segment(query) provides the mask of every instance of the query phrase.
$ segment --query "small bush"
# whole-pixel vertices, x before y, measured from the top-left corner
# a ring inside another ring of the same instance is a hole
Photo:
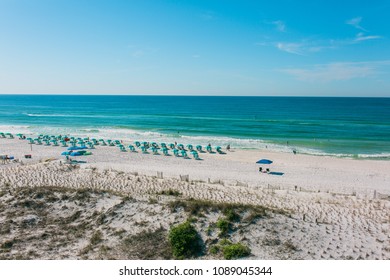
[[[227,234],[230,229],[230,222],[224,219],[218,219],[217,224],[216,222],[216,226],[220,231],[220,236],[223,236]]]
[[[157,193],[161,195],[174,196],[180,196],[183,194],[178,191],[173,189],[169,189],[167,190],[162,191],[159,193]]]
[[[103,237],[102,232],[98,230],[98,231],[95,232],[92,236],[90,240],[90,243],[93,245],[95,245],[101,242],[102,240],[103,242]]]
[[[240,243],[235,243],[228,245],[227,245],[222,248],[223,252],[224,258],[228,260],[241,258],[249,255],[250,254],[250,250],[247,246],[243,245]]]
[[[174,227],[170,229],[169,236],[169,240],[172,247],[173,254],[176,258],[181,259],[187,258],[198,255],[201,251],[201,239],[195,228],[194,228],[188,221],[184,223]]]
[[[216,245],[215,245],[211,247],[210,246],[209,252],[214,255],[218,254],[220,251],[220,247]]]
[[[228,208],[223,211],[223,212],[226,217],[227,220],[231,222],[239,221],[240,220],[240,216],[231,208]]]

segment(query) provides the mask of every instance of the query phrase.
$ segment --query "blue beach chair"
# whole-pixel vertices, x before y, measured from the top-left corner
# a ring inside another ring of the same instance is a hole
[[[188,156],[185,150],[181,150],[181,154],[183,158],[188,158]]]
[[[136,152],[135,149],[136,148],[132,145],[129,145],[128,147],[131,152]]]

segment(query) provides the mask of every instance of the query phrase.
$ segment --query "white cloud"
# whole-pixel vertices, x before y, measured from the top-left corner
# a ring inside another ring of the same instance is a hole
[[[276,43],[276,46],[279,50],[294,54],[302,55],[303,53],[303,48],[302,50],[303,45],[299,43],[285,43],[280,42]]]
[[[281,32],[285,32],[286,30],[286,26],[284,22],[280,20],[276,20],[278,21],[272,21],[271,23],[276,26],[277,30]]]
[[[375,35],[365,36],[364,33],[358,33],[354,41],[356,42],[370,40],[375,39],[379,39],[383,37],[381,36]]]
[[[362,17],[356,17],[346,21],[346,24],[351,25],[356,28],[364,31],[368,31],[367,30],[363,28],[360,24],[361,20],[362,22]]]
[[[362,78],[374,75],[378,70],[381,66],[390,65],[389,59],[384,61],[358,62],[338,62],[320,65],[313,66],[304,68],[293,68],[281,69],[280,71],[291,75],[297,79],[302,81],[317,82],[326,82],[335,81],[348,80],[356,78]]]

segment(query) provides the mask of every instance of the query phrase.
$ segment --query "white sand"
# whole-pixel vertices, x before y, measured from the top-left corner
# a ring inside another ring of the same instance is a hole
[[[75,159],[88,161],[88,165],[100,168],[111,168],[124,171],[137,172],[148,175],[156,175],[157,171],[163,172],[165,176],[174,177],[181,175],[190,175],[190,179],[203,180],[221,180],[227,183],[233,184],[237,181],[254,186],[264,187],[269,185],[291,190],[298,188],[309,190],[327,192],[350,193],[355,192],[360,195],[366,194],[373,196],[375,190],[380,193],[390,194],[390,161],[370,160],[361,160],[293,154],[272,152],[261,150],[246,151],[242,150],[234,150],[225,154],[217,154],[200,153],[201,160],[185,159],[181,157],[146,154],[127,152],[120,152],[118,147],[96,146],[92,156],[72,157]],[[24,140],[1,138],[0,143],[0,154],[12,155],[26,163],[52,158],[65,160],[65,156],[59,156],[67,148],[41,145],[32,145],[32,152],[30,145]],[[259,165],[254,162],[262,158],[272,159],[274,164],[263,168],[268,168],[272,171],[285,173],[281,176],[264,174],[258,172]],[[24,154],[32,154],[32,159],[24,159]]]
[[[291,211],[291,218],[272,224],[263,225],[267,230],[271,229],[280,233],[285,240],[293,240],[298,244],[305,244],[304,249],[293,258],[315,259],[344,258],[348,256],[372,259],[390,259],[390,161],[359,160],[278,153],[258,150],[254,151],[235,150],[222,155],[202,153],[200,161],[169,156],[124,152],[120,152],[118,147],[96,146],[92,156],[76,157],[87,162],[69,175],[69,167],[56,161],[51,163],[37,163],[45,159],[61,159],[64,163],[64,157],[58,155],[67,148],[59,147],[33,145],[31,150],[27,141],[15,139],[0,139],[0,154],[12,155],[22,160],[24,165],[18,163],[0,164],[0,186],[8,184],[14,187],[39,186],[65,186],[73,188],[86,187],[96,189],[109,189],[141,198],[171,188],[180,191],[184,197],[217,201],[253,204]],[[256,240],[262,239],[267,234],[265,228],[253,227],[245,236],[256,258],[266,258],[270,256]],[[269,167],[271,171],[282,172],[283,176],[271,175],[257,172],[259,166],[255,162],[261,158],[268,158],[275,162]],[[189,175],[192,182],[179,181],[179,175]],[[158,171],[164,173],[164,180],[154,177]],[[32,160],[24,159],[24,154],[32,154]],[[130,174],[138,171],[139,175]]]

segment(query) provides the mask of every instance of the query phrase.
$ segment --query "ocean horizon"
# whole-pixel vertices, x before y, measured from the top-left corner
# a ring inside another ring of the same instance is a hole
[[[11,131],[29,134],[60,134],[87,135],[93,137],[113,138],[165,142],[179,142],[196,144],[229,145],[233,148],[250,149],[266,149],[282,152],[291,152],[295,149],[299,153],[305,154],[360,158],[390,159],[390,98],[372,97],[298,97],[242,96],[189,96],[167,95],[31,95],[9,95],[0,95],[0,131],[5,132]]]

